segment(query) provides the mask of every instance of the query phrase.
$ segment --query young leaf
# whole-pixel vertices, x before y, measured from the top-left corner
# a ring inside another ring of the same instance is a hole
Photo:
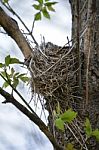
[[[5,65],[1,63],[0,64],[0,68],[4,67]]]
[[[32,5],[36,10],[41,10],[41,5],[37,5],[36,4]]]
[[[9,55],[5,57],[5,65],[8,66],[9,66],[10,62],[10,55]]]
[[[18,78],[13,78],[13,87],[16,88],[18,86],[19,82]]]
[[[61,118],[59,118],[55,120],[55,126],[59,129],[63,131],[64,131],[64,122],[65,121],[61,120]]]
[[[43,4],[43,0],[36,0],[41,4]]]
[[[51,11],[55,12],[55,9],[51,6],[47,6],[48,10]]]
[[[60,114],[61,119],[65,122],[71,123],[74,119],[75,117],[76,119],[77,113],[78,112],[75,112],[70,109],[69,109],[66,111],[61,115]]]
[[[50,16],[45,6],[42,10],[43,16],[47,18],[48,19],[50,19]]]
[[[59,2],[49,2],[45,3],[45,6],[51,6],[57,4]]]
[[[13,64],[21,62],[18,60],[20,59],[15,58],[10,58],[10,64]]]
[[[99,129],[97,129],[93,131],[92,134],[94,136],[95,136],[97,141],[99,141]]]
[[[3,0],[4,3],[8,3],[9,0]]]
[[[92,128],[90,122],[88,118],[86,118],[85,124],[85,128],[84,128],[87,136],[89,139],[92,135]]]
[[[20,78],[26,75],[27,74],[23,73],[21,74],[20,74],[16,77],[19,78]]]
[[[6,78],[6,74],[5,71],[2,71],[1,74],[4,75],[2,76]]]
[[[11,74],[13,75],[15,71],[14,68],[11,68]]]
[[[17,77],[18,77],[19,73],[20,72],[18,72],[13,75]]]
[[[75,146],[71,143],[68,143],[66,146],[66,150],[75,150],[74,147]]]
[[[36,21],[41,20],[41,12],[39,12],[35,14],[35,16],[34,20]]]
[[[29,81],[30,80],[29,77],[20,77],[21,80],[25,83]]]
[[[14,74],[15,71],[14,68],[11,68],[11,74],[7,75],[10,77],[8,78],[12,78]]]
[[[2,88],[6,88],[10,85],[5,81],[2,86]]]

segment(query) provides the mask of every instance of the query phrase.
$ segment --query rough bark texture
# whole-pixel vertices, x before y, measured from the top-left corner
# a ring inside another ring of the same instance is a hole
[[[26,40],[26,38],[25,38],[20,30],[16,21],[5,13],[5,12],[0,6],[0,24],[4,29],[7,33],[8,35],[12,37],[12,40],[13,38],[19,47],[25,58],[26,59],[27,59],[31,56],[32,50],[29,44]]]
[[[78,112],[82,120],[81,122],[83,122],[84,118],[87,117],[90,119],[93,129],[99,128],[99,0],[82,0],[76,1],[78,0],[74,0],[70,1],[72,13],[72,33],[73,43],[77,41],[77,34],[78,30],[79,30],[79,51],[77,49],[77,44],[75,47],[75,53],[80,53],[80,55],[78,54],[80,57],[82,65],[81,70],[81,87],[74,89],[74,93],[76,93],[77,97],[73,99],[73,101],[67,100],[67,94],[65,99],[62,98],[65,97],[61,94],[63,94],[60,87],[56,92],[54,97],[45,97],[46,101],[47,108],[49,112],[49,124],[51,132],[52,132],[57,139],[58,143],[63,145],[69,142],[73,142],[75,146],[76,149],[80,150],[81,146],[77,140],[75,142],[75,137],[73,140],[73,136],[67,128],[67,130],[65,134],[57,130],[54,125],[52,111],[55,110],[56,104],[57,106],[57,101],[59,102],[62,110],[64,110],[69,107],[71,107]],[[93,138],[86,143],[89,150],[98,150],[99,148],[99,143]],[[79,86],[78,80],[79,80],[78,76],[79,72],[77,72],[76,77],[77,81],[76,86],[78,85]],[[78,15],[79,15],[79,29],[78,28],[77,21]],[[77,11],[77,7],[78,3],[76,2],[79,2],[79,14],[78,13]],[[83,60],[81,57],[81,53],[83,53]],[[76,69],[79,65],[75,65]],[[81,95],[82,99],[76,98],[80,97]],[[71,124],[71,128],[73,129],[73,127]],[[77,132],[74,133],[77,135]],[[77,59],[79,61],[78,56]],[[65,92],[64,95],[66,94]]]

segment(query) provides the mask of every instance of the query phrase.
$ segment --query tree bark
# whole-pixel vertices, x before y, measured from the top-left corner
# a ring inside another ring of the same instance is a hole
[[[11,36],[17,44],[23,54],[26,60],[27,59],[31,56],[33,50],[31,48],[29,44],[26,40],[26,39],[21,32],[16,21],[6,14],[6,13],[0,6],[0,25],[2,26],[9,36]]]
[[[72,105],[68,105],[78,112],[79,115],[83,122],[87,116],[90,119],[91,123],[93,129],[99,128],[99,0],[78,0],[73,0],[71,1],[70,1],[72,13],[72,35],[73,43],[77,42],[76,46],[75,47],[75,54],[78,54],[77,60],[77,64],[75,66],[76,70],[79,66],[81,70],[81,75],[80,72],[77,72],[76,77],[77,81],[76,86],[80,87],[73,90],[76,94],[77,92],[76,97],[73,101]],[[68,107],[67,100],[67,99],[62,101],[62,97],[61,90],[59,89],[56,94],[56,100],[54,96],[51,101],[50,98],[51,97],[45,98],[47,102],[46,103],[50,115],[49,116],[49,124],[51,132],[54,134],[60,144],[63,145],[67,143],[72,141],[71,136],[73,137],[70,132],[65,133],[65,135],[55,128],[53,122],[53,118],[52,111],[55,110],[56,105],[55,101],[59,101],[62,111],[63,109]],[[93,138],[92,137],[89,141],[89,145],[87,142],[87,146],[89,150],[98,150],[99,148],[99,143]],[[74,144],[76,149],[81,149],[81,147],[79,147],[80,143],[76,140],[75,144]],[[77,97],[80,97],[81,95],[82,99],[78,99]],[[83,53],[83,59],[81,55],[81,54]],[[79,8],[78,5],[78,1],[79,3]],[[49,103],[50,101],[50,105],[49,107]],[[81,80],[80,82],[78,81]]]

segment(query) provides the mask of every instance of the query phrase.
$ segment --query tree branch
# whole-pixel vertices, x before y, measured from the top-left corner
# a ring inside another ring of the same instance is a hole
[[[30,46],[21,32],[16,21],[6,14],[4,10],[0,7],[0,24],[4,29],[7,33],[8,35],[12,37],[12,39],[14,39],[17,44],[22,52],[25,58],[28,59],[28,57],[30,57],[32,53],[33,53],[31,48]],[[59,146],[55,139],[51,133],[48,129],[48,128],[44,123],[36,114],[29,111],[26,107],[21,104],[11,95],[8,92],[4,91],[0,86],[0,93],[6,100],[2,103],[11,103],[17,108],[33,122],[37,125],[40,129],[48,138],[56,150],[63,150],[63,148]]]
[[[18,110],[19,110],[25,115],[33,122],[37,125],[40,129],[48,138],[56,150],[63,150],[63,148],[58,145],[55,139],[48,129],[48,128],[40,118],[36,115],[30,112],[26,107],[21,104],[11,95],[0,87],[0,93],[6,100],[2,103],[12,103],[14,106],[18,108]]]
[[[16,21],[6,14],[4,10],[0,7],[0,24],[8,34],[8,35],[12,37],[12,39],[14,39],[17,44],[22,52],[25,58],[27,59],[31,56],[32,50],[30,46],[21,32]]]
[[[34,42],[38,46],[38,44],[33,35],[32,32],[34,27],[34,21],[33,22],[32,30],[30,31],[18,14],[12,9],[12,7],[9,5],[9,3],[7,3],[7,5],[4,2],[0,2],[14,15],[18,18],[25,28],[29,32],[29,34],[32,38]],[[8,6],[7,6],[8,5]]]

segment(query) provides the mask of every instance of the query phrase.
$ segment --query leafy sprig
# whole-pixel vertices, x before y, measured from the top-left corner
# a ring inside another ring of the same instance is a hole
[[[10,85],[12,85],[15,89],[17,87],[20,81],[25,82],[23,83],[28,83],[30,79],[25,73],[16,72],[14,68],[12,67],[14,66],[11,67],[12,64],[18,64],[22,63],[18,60],[20,59],[10,57],[10,55],[9,55],[5,57],[5,62],[4,63],[0,63],[1,72],[0,73],[4,78],[5,79],[6,79],[4,83],[3,84],[2,88],[6,88]]]
[[[45,18],[50,19],[50,16],[49,11],[55,12],[55,8],[54,10],[53,6],[58,3],[56,2],[50,2],[50,0],[36,0],[38,3],[39,4],[35,4],[31,5],[35,8],[34,9],[38,11],[35,15],[34,20],[37,21],[42,19],[42,14]]]

